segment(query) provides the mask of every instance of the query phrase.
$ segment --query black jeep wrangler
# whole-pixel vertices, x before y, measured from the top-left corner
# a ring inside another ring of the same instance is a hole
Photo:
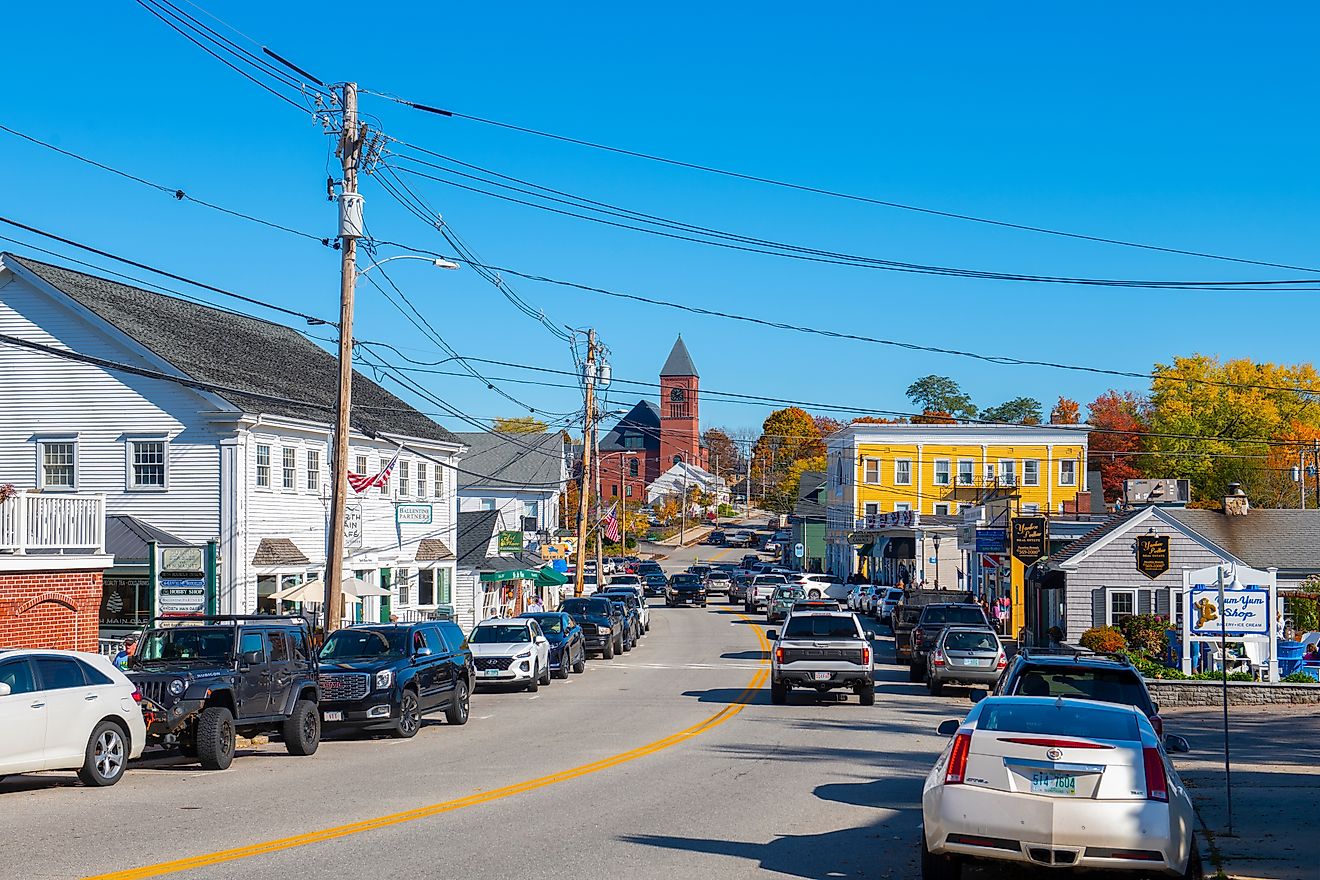
[[[126,674],[139,689],[149,743],[176,747],[185,755],[197,758],[204,769],[226,769],[233,759],[236,733],[280,732],[290,754],[311,755],[318,749],[321,733],[317,665],[306,620],[298,616],[218,615],[158,621],[144,633]]]

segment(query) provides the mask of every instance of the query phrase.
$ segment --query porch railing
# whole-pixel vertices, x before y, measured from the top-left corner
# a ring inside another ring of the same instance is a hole
[[[46,553],[105,553],[105,494],[52,493],[24,490],[0,504],[0,553],[26,554],[31,552]]]

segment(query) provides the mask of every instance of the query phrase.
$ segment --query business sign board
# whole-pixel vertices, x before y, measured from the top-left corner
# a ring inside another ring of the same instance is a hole
[[[1269,681],[1278,683],[1279,677],[1277,644],[1282,628],[1277,591],[1276,570],[1257,570],[1234,562],[1196,570],[1183,570],[1183,592],[1179,599],[1183,609],[1182,632],[1184,646],[1196,642],[1217,645],[1222,641],[1256,644],[1255,658],[1265,662],[1261,672]],[[1192,651],[1185,649],[1182,653],[1182,672],[1192,673]]]
[[[344,532],[346,549],[361,549],[363,545],[363,517],[362,506],[358,505],[347,505],[345,511]]]
[[[986,553],[1001,554],[1007,552],[1007,530],[1000,528],[996,529],[975,529],[975,551],[979,553]]]
[[[794,550],[794,556],[799,559],[803,557],[805,549],[803,543],[799,542],[800,543],[795,543],[793,550]]]
[[[497,551],[500,554],[511,553],[517,553],[523,551],[523,533],[519,531],[502,531],[498,533],[497,546]]]
[[[1231,637],[1254,635],[1269,636],[1272,622],[1270,592],[1268,588],[1252,587],[1225,589],[1221,604],[1218,584],[1198,585],[1187,592],[1187,606],[1185,610],[1192,634],[1199,636],[1219,636],[1222,632]]]
[[[1045,517],[1012,517],[1010,523],[1010,531],[1012,542],[1012,556],[1025,565],[1030,565],[1042,559],[1047,554],[1047,523]]]
[[[162,616],[206,614],[206,582],[204,577],[196,578],[182,578],[160,577],[159,581],[157,613]]]
[[[430,525],[433,521],[433,505],[429,504],[397,504],[396,509],[396,520],[397,524]]]
[[[1170,569],[1170,550],[1169,537],[1165,535],[1156,535],[1147,534],[1136,536],[1136,566],[1139,572],[1151,579],[1156,579]]]
[[[163,572],[205,572],[204,547],[165,547],[160,549],[160,567]]]

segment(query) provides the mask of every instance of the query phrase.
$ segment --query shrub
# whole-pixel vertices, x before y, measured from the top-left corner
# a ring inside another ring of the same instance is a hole
[[[1206,671],[1191,675],[1190,678],[1194,680],[1209,681],[1223,681],[1222,673],[1217,671]],[[1245,672],[1234,672],[1228,674],[1227,680],[1235,682],[1254,682],[1255,678],[1251,673]]]
[[[1148,679],[1176,680],[1187,678],[1180,670],[1168,667],[1145,656],[1138,652],[1129,650],[1119,652],[1126,657],[1143,676]]]
[[[1082,634],[1079,640],[1080,645],[1098,653],[1112,653],[1127,650],[1127,642],[1122,633],[1114,627],[1103,626],[1089,629]]]
[[[1129,617],[1123,620],[1120,626],[1121,631],[1126,640],[1129,649],[1144,654],[1149,657],[1160,659],[1166,656],[1168,648],[1167,628],[1169,623],[1164,616],[1153,614],[1141,614]]]
[[[1287,609],[1293,620],[1294,629],[1299,634],[1309,632],[1320,631],[1320,600],[1314,596],[1305,594],[1293,594],[1285,597]],[[1308,579],[1307,586],[1312,583]]]
[[[1295,672],[1282,678],[1280,682],[1288,683],[1311,684],[1317,684],[1316,679],[1302,672]]]

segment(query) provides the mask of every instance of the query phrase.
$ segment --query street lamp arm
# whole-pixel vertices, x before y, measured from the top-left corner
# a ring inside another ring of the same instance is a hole
[[[368,267],[357,272],[358,277],[364,276],[371,270],[391,261],[404,259],[421,260],[431,263],[434,267],[449,270],[455,270],[460,268],[460,264],[447,259],[426,257],[417,255],[396,255],[373,263]]]

